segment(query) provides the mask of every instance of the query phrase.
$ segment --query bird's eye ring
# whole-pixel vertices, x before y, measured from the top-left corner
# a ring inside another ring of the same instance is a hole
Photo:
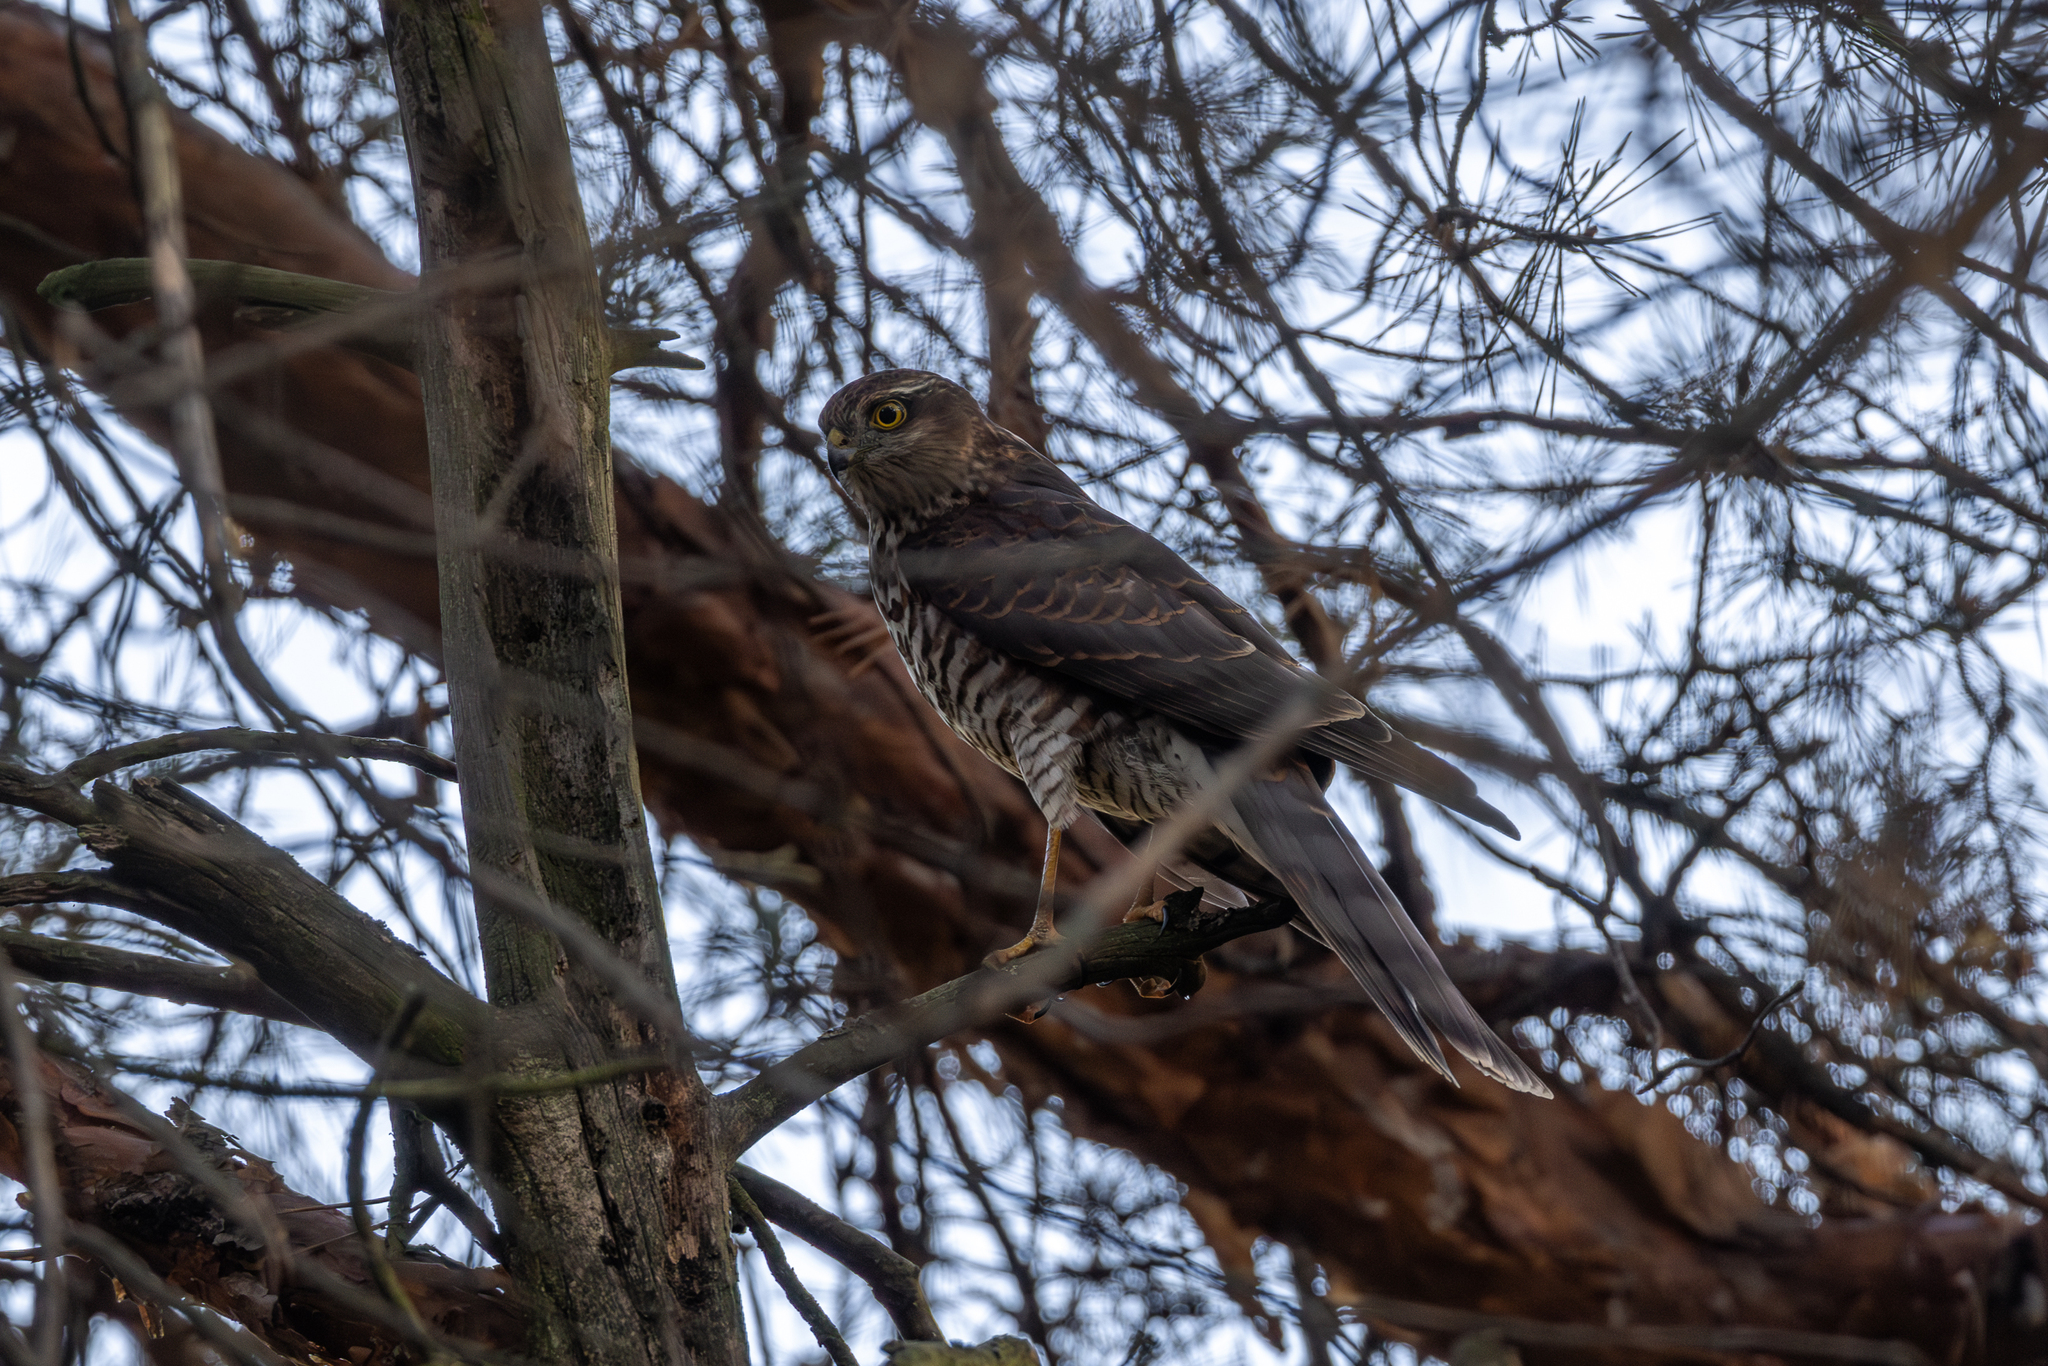
[[[906,406],[897,400],[888,400],[877,406],[870,415],[869,420],[871,425],[879,429],[888,430],[900,426],[908,417]]]

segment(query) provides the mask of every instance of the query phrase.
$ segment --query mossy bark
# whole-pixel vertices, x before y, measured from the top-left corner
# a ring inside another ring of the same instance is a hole
[[[383,11],[411,158],[425,277],[444,282],[421,322],[416,361],[425,400],[434,492],[443,643],[489,1000],[521,1023],[508,1033],[501,1069],[554,1071],[682,1045],[626,1006],[589,959],[567,950],[552,926],[580,924],[673,1002],[673,973],[641,804],[627,692],[608,425],[610,342],[539,5],[533,1],[388,0]],[[685,1361],[744,1366],[746,1355],[729,1228],[725,1162],[705,1121],[707,1094],[689,1068],[497,1104],[490,1162],[511,1270],[533,1302],[533,1359],[626,1366]]]

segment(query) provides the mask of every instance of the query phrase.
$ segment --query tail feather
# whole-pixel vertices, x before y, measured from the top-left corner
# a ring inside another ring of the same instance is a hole
[[[1290,763],[1281,779],[1251,779],[1233,793],[1230,835],[1281,881],[1317,938],[1335,951],[1411,1048],[1449,1079],[1452,1073],[1435,1036],[1438,1032],[1481,1072],[1511,1088],[1547,1097],[1552,1093],[1478,1015],[1450,981],[1436,957],[1371,862],[1332,809],[1303,766]]]

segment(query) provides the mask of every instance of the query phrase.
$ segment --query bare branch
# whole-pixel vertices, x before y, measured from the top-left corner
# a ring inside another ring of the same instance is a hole
[[[858,1366],[857,1361],[841,1334],[795,1273],[769,1223],[750,1195],[745,1184],[735,1175],[729,1183],[735,1213],[754,1236],[777,1283],[836,1366]]]
[[[901,1338],[908,1340],[945,1341],[921,1286],[916,1266],[880,1241],[782,1183],[743,1164],[735,1164],[733,1178],[768,1218],[842,1265],[866,1282],[894,1323]]]
[[[1296,914],[1291,901],[1269,901],[1219,913],[1192,915],[1180,926],[1139,923],[1110,927],[1082,949],[1055,945],[998,968],[981,968],[907,1001],[848,1021],[719,1099],[728,1145],[735,1155],[830,1091],[881,1064],[1041,999],[1048,994],[1098,982],[1145,977],[1179,978],[1203,953],[1238,938],[1285,924]]]
[[[176,732],[96,752],[71,763],[54,776],[75,787],[123,768],[209,750],[224,750],[242,753],[294,753],[329,762],[342,757],[404,763],[445,782],[457,779],[454,763],[424,748],[397,740],[310,732],[262,732],[232,727],[205,731]]]
[[[1758,1032],[1772,1013],[1802,991],[1805,984],[1803,978],[1775,996],[1761,1009],[1736,1047],[1715,1058],[1682,1058],[1658,1067],[1651,1076],[1635,1088],[1638,1094],[1654,1090],[1677,1071],[1694,1068],[1705,1071],[1737,1062],[1754,1041]]]
[[[246,311],[243,320],[262,328],[285,331],[329,315],[360,315],[362,324],[331,332],[331,340],[407,369],[415,368],[410,319],[435,297],[435,291],[411,294],[233,262],[186,259],[181,263],[201,296],[235,301]],[[81,263],[52,273],[38,285],[38,294],[53,305],[74,305],[89,311],[142,301],[151,295],[150,261],[118,258]],[[701,371],[705,363],[696,357],[662,350],[662,343],[680,336],[671,330],[611,326],[611,373],[644,366]]]
[[[206,965],[129,951],[103,945],[0,929],[0,945],[18,969],[45,980],[91,986],[302,1025],[308,1024],[305,1014],[262,982],[245,964]],[[94,900],[85,896],[61,896],[61,900]],[[9,899],[4,888],[0,888],[0,904]]]

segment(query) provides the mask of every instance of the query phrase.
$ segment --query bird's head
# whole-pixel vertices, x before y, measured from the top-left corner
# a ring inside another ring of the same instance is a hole
[[[827,401],[819,416],[829,466],[853,500],[871,517],[919,513],[980,491],[1002,461],[1030,448],[991,422],[968,390],[934,373],[896,368],[875,373],[847,385]]]

